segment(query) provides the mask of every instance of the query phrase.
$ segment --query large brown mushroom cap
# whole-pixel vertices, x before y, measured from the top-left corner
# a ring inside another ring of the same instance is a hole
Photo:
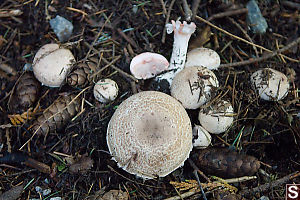
[[[164,93],[153,91],[146,91],[133,95],[120,104],[109,122],[107,132],[107,142],[109,150],[113,157],[117,162],[119,167],[132,174],[145,178],[164,177],[179,167],[183,165],[184,161],[187,159],[192,148],[192,131],[190,119],[182,105],[174,98]]]

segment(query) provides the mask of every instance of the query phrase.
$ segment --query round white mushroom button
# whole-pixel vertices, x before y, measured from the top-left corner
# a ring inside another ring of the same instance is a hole
[[[193,146],[197,148],[202,149],[206,148],[210,145],[211,141],[211,136],[203,127],[199,125],[195,125],[193,129]]]
[[[110,79],[101,79],[95,84],[93,92],[94,92],[94,97],[99,101],[102,103],[106,103],[115,100],[118,95],[118,86],[116,82]]]
[[[234,119],[233,116],[233,109],[232,105],[228,102],[223,100],[220,100],[220,101],[216,103],[205,109],[200,110],[198,118],[201,125],[202,126],[209,132],[213,134],[219,134],[226,131],[231,125],[232,124]]]
[[[198,66],[202,66],[206,68],[212,70],[216,70],[220,65],[220,61],[221,63],[220,57],[218,54],[218,53],[211,49],[205,48],[197,48],[192,50],[187,53],[187,60],[185,66],[185,67]]]
[[[289,89],[289,83],[287,77],[282,73],[276,70],[269,68],[265,68],[257,71],[252,74],[250,79],[252,87],[257,91],[261,99],[271,101],[277,101],[282,99],[287,96]]]
[[[34,58],[33,63],[33,71],[36,78],[44,85],[51,87],[60,87],[67,75],[72,65],[75,61],[74,57],[70,50],[62,48],[57,44],[46,44],[38,50]]]

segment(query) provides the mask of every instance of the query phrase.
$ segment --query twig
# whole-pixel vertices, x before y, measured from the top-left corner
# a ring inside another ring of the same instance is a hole
[[[193,14],[187,2],[187,0],[182,0],[184,12],[185,12],[185,17],[186,21],[191,21],[191,19]]]
[[[258,48],[259,48],[268,52],[272,52],[272,51],[264,47],[248,41],[233,34],[221,28],[219,28],[219,27],[204,19],[202,17],[196,16],[195,18],[205,23],[222,32],[234,38],[244,42],[250,45],[255,46]],[[295,62],[299,63],[300,61],[289,57],[282,54],[278,54],[281,55],[285,58],[293,62]]]
[[[229,17],[228,18],[235,26],[241,30],[241,31],[249,41],[253,43],[252,39],[251,38],[247,33],[240,25],[241,24],[239,24],[233,19]],[[257,49],[254,45],[253,48],[255,52],[257,58],[258,57],[259,57]]]
[[[164,1],[162,0],[160,0],[161,6],[162,4],[163,13],[166,17],[167,13],[167,12]]]
[[[275,187],[285,183],[292,179],[297,177],[300,176],[300,174],[299,172],[295,172],[293,173],[288,175],[274,181],[273,182],[264,184],[249,190],[243,190],[239,193],[242,195],[246,195],[251,193],[262,192]]]
[[[15,10],[8,10],[0,11],[0,18],[8,17],[12,17],[21,15],[23,12],[21,10],[17,9]]]
[[[91,75],[91,78],[93,78],[103,71],[104,70],[109,67],[116,62],[121,58],[121,55],[120,55],[115,58],[110,62],[105,65],[107,66],[102,67],[102,68]],[[103,57],[102,58],[103,60]]]
[[[193,17],[192,15],[192,19],[193,21],[195,17],[197,14],[197,10],[198,12],[199,5],[201,1],[202,0],[194,0],[192,4],[192,11]]]
[[[139,49],[139,48],[135,41],[133,40],[129,37],[119,28],[117,28],[118,33],[129,43],[134,47],[137,49]]]
[[[252,63],[259,62],[265,60],[266,60],[277,55],[282,55],[281,53],[300,43],[300,36],[299,38],[292,42],[286,46],[280,49],[268,54],[264,56],[252,59],[251,57],[251,59],[239,62],[225,64],[221,64],[220,67],[234,67],[243,65],[247,65]],[[298,59],[297,61],[299,62]]]
[[[280,3],[291,8],[294,8],[300,10],[300,3],[293,2],[289,1],[281,1]]]
[[[241,14],[247,13],[248,11],[248,9],[246,8],[240,8],[242,9],[231,10],[215,14],[211,16],[206,20],[209,21],[210,21],[214,19],[221,18],[228,16],[236,15]]]
[[[166,25],[169,21],[170,16],[172,9],[173,6],[176,0],[172,0],[169,6],[168,12],[166,17],[165,24]],[[166,26],[164,26],[162,38],[161,42],[162,40],[162,43],[165,43],[166,33]]]

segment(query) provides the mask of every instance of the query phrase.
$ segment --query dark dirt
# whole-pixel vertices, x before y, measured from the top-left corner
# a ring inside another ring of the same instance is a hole
[[[77,61],[93,56],[106,58],[110,62],[117,56],[122,56],[114,65],[130,75],[129,66],[130,60],[137,54],[148,51],[159,53],[169,59],[172,51],[173,35],[166,35],[166,43],[161,43],[166,19],[160,1],[60,1],[56,0],[48,1],[39,0],[25,1],[0,1],[0,64],[5,63],[17,73],[7,73],[0,69],[0,82],[1,86],[0,101],[0,153],[17,152],[33,135],[28,129],[35,119],[27,120],[22,125],[12,126],[8,116],[19,112],[12,109],[16,102],[11,99],[15,85],[26,63],[31,63],[36,52],[43,45],[49,43],[60,43],[50,26],[48,18],[54,18],[57,14],[73,22],[74,27],[73,33],[68,42],[74,42],[69,47]],[[133,94],[133,90],[141,91],[151,89],[151,81],[140,81],[132,86],[133,81],[129,76],[116,72],[113,68],[109,67],[95,77],[93,81],[108,77],[116,81],[120,89],[118,98],[113,102],[103,105],[94,99],[92,87],[86,89],[80,97],[85,99],[84,111],[59,131],[52,132],[45,136],[35,137],[22,149],[23,153],[51,168],[50,175],[23,163],[22,159],[16,162],[5,162],[0,160],[0,191],[5,192],[18,185],[26,185],[26,189],[17,199],[41,198],[34,187],[39,186],[43,189],[51,189],[51,197],[61,197],[65,199],[91,199],[94,194],[115,189],[120,189],[127,192],[131,199],[163,199],[179,195],[169,181],[182,181],[195,178],[192,168],[187,161],[184,167],[163,178],[144,181],[118,168],[116,163],[112,161],[106,143],[106,131],[107,125],[117,106],[124,100]],[[251,189],[263,184],[271,182],[300,170],[300,133],[299,104],[300,69],[299,65],[300,45],[298,44],[283,54],[298,61],[298,63],[278,56],[248,65],[222,68],[215,72],[219,80],[221,86],[216,93],[233,104],[236,115],[234,124],[226,133],[212,136],[212,146],[219,147],[233,144],[239,132],[243,129],[243,134],[239,141],[238,151],[253,156],[264,163],[260,167],[266,173],[256,173],[257,179],[234,185],[240,190]],[[266,35],[258,35],[247,31],[253,42],[273,51],[283,47],[298,38],[300,34],[299,23],[299,3],[290,5],[283,1],[259,1],[259,5],[269,25]],[[215,49],[220,56],[222,64],[251,59],[256,55],[252,46],[231,37],[211,27],[205,44],[200,36],[208,25],[198,20],[193,20],[198,27],[191,39],[190,46],[199,46],[199,41],[205,47]],[[290,89],[288,96],[280,102],[269,102],[258,99],[257,95],[250,86],[250,74],[261,67],[270,67],[289,75]],[[215,14],[224,12],[233,8],[237,9],[245,7],[246,1],[218,1],[201,1],[196,14],[206,19]],[[81,89],[64,85],[59,88],[42,87],[38,97],[42,109],[47,108],[59,95],[68,92],[79,93]],[[210,21],[215,25],[244,39],[245,35],[226,16]],[[246,197],[252,200],[265,195],[272,199],[280,199],[284,197],[285,183],[281,185]],[[87,158],[80,159],[82,154],[93,159],[93,166],[82,166],[87,170],[68,170],[68,159],[73,156],[74,160],[69,162],[78,164]],[[170,15],[170,20],[185,19],[185,13],[181,1],[176,1]],[[229,16],[247,32],[246,13]],[[19,9],[24,13],[18,16],[1,17],[2,11]],[[199,110],[187,110],[193,124],[199,124],[197,117]],[[208,199],[217,199],[216,191],[206,191]],[[105,34],[109,35],[109,38],[94,44],[94,49],[90,48],[96,40]],[[198,192],[186,199],[198,199],[202,194]],[[258,55],[263,56],[268,52],[258,49]],[[165,1],[167,11],[172,1]],[[287,182],[300,182],[299,177]],[[99,68],[103,67],[107,64],[101,60]],[[128,29],[125,37],[119,32]],[[133,13],[133,7],[138,7],[137,12]],[[51,199],[48,194],[42,199]],[[38,117],[40,111],[32,118]],[[191,6],[193,1],[187,1]],[[78,9],[71,11],[70,7]],[[203,183],[206,179],[200,178]]]

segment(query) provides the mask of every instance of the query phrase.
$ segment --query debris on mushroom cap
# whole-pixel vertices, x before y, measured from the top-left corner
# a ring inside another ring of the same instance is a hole
[[[197,148],[202,149],[206,148],[210,145],[211,141],[211,136],[203,127],[199,125],[195,125],[193,129],[193,146]]]
[[[147,79],[151,78],[164,71],[168,68],[169,64],[169,63],[165,57],[157,53],[145,52],[134,57],[131,62],[130,65],[130,70],[133,75],[138,79]]]
[[[163,82],[167,81],[169,85],[170,86],[175,75],[183,69],[185,64],[186,59],[186,55],[188,46],[188,42],[191,36],[194,32],[196,28],[195,22],[194,24],[192,21],[189,25],[185,20],[182,24],[180,21],[176,21],[172,20],[172,24],[168,24],[166,25],[168,34],[172,33],[174,30],[174,38],[173,49],[170,61],[169,71],[156,77],[156,81],[159,82]]]
[[[218,53],[211,49],[205,48],[197,48],[192,50],[187,53],[187,60],[185,66],[185,67],[196,66],[202,66],[208,69],[213,70],[217,69],[220,65],[220,57],[218,54]]]
[[[215,88],[219,86],[217,78],[213,72],[203,67],[198,66],[196,67],[189,67],[185,68],[175,76],[171,86],[171,95],[179,101],[180,101],[185,108],[190,109],[196,109],[211,99],[211,93]]]
[[[282,73],[276,70],[269,68],[265,68],[257,71],[252,74],[250,79],[252,86],[258,93],[261,99],[272,101],[277,101],[282,99],[287,96],[289,89],[289,82],[286,76]]]
[[[72,65],[75,61],[74,57],[70,50],[62,48],[57,44],[46,44],[38,50],[34,58],[33,63],[33,71],[36,78],[43,84],[50,87],[57,87],[61,86],[67,75]]]
[[[224,132],[230,127],[233,122],[233,109],[232,105],[228,102],[224,100],[221,100],[216,103],[205,109],[200,110],[198,118],[201,125],[203,127],[209,132],[214,134],[218,134]]]
[[[107,143],[109,150],[115,161],[117,161],[119,167],[130,173],[143,178],[149,179],[157,177],[164,177],[179,167],[183,165],[184,161],[188,158],[192,147],[192,129],[189,117],[183,106],[174,98],[164,93],[155,91],[145,91],[133,95],[121,103],[116,110],[108,125],[107,134]]]
[[[102,103],[107,103],[107,102],[115,100],[115,99],[118,95],[118,86],[116,82],[110,79],[104,79],[100,80],[95,84],[93,92],[96,99]]]

